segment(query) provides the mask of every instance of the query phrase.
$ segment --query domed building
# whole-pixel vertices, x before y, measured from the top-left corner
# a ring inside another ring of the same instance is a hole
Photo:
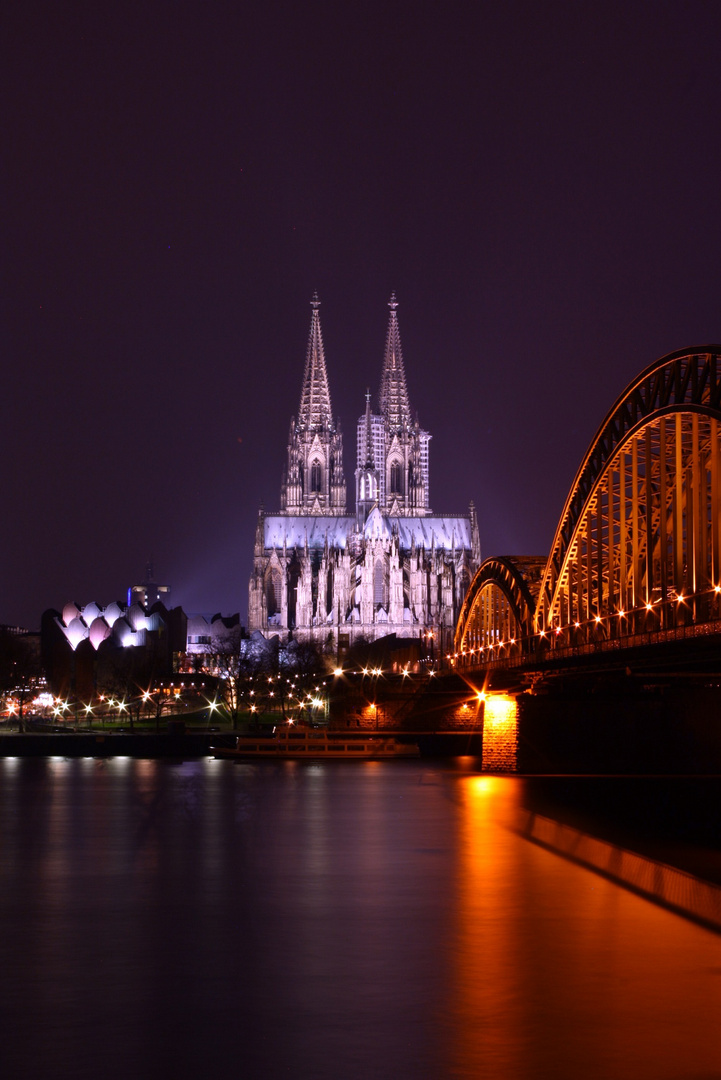
[[[376,409],[369,392],[356,430],[355,513],[348,513],[340,422],[333,417],[317,295],[311,300],[311,323],[298,415],[291,420],[279,513],[259,513],[249,594],[248,630],[313,641],[323,648],[342,651],[361,638],[371,640],[391,634],[433,640],[439,650],[450,642],[463,598],[481,559],[478,526],[472,502],[466,515],[435,515],[429,505],[429,433],[421,428],[410,407],[394,293],[389,303],[389,321]]]

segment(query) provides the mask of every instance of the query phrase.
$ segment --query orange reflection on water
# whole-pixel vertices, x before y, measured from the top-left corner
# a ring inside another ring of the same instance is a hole
[[[462,778],[458,785],[459,823],[458,869],[448,1006],[447,1075],[457,1078],[574,1077],[670,1078],[720,1075],[721,1039],[717,1028],[721,1002],[721,939],[524,839],[513,828],[519,816],[523,781],[517,778],[484,776]]]
[[[518,709],[516,699],[506,694],[489,694],[484,702],[482,770],[512,772],[517,769],[517,756],[518,740],[517,721]]]

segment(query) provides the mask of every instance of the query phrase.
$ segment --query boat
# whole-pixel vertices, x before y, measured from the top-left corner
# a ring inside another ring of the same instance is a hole
[[[340,732],[331,733],[323,729],[293,725],[276,728],[272,735],[248,736],[238,736],[235,748],[211,747],[210,752],[217,758],[248,759],[303,759],[370,760],[394,758],[416,758],[420,755],[418,745],[414,743],[403,743],[393,737],[377,736],[355,736]]]

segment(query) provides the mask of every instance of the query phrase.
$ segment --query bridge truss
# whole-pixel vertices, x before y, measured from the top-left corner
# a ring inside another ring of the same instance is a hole
[[[456,630],[455,654],[487,658],[536,653],[540,646],[556,649],[615,640],[713,623],[721,618],[721,345],[668,354],[645,370],[616,401],[588,449],[566,501],[548,559],[541,559],[536,584],[508,559],[486,560],[479,570],[464,603]]]

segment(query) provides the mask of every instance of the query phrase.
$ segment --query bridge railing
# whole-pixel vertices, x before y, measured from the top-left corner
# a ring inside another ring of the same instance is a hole
[[[695,639],[717,635],[721,636],[721,619],[711,621],[631,634],[618,638],[600,638],[594,641],[570,645],[560,645],[553,641],[550,635],[536,635],[524,642],[513,642],[519,648],[515,655],[493,655],[493,648],[485,649],[480,658],[476,650],[472,656],[468,651],[445,657],[453,669],[513,669],[551,661],[596,655],[600,653],[619,652],[630,649]]]

